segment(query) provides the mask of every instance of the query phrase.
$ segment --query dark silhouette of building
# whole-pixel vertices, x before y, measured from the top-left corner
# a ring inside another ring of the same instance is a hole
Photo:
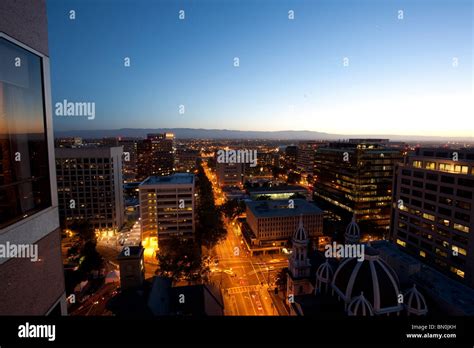
[[[137,143],[137,178],[140,182],[149,176],[171,175],[175,170],[175,152],[174,135],[170,133],[148,134],[146,139],[142,140]]]

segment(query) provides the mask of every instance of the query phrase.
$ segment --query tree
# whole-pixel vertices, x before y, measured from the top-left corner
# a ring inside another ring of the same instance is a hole
[[[124,225],[124,228],[128,230],[132,229],[134,225],[136,222],[136,220],[127,220]]]
[[[69,225],[69,227],[72,231],[76,232],[80,239],[85,242],[95,240],[95,235],[93,230],[91,226],[88,222],[83,220],[78,220],[80,221],[76,221]]]
[[[242,214],[245,210],[245,203],[236,199],[232,199],[227,201],[223,204],[220,207],[221,212],[227,217],[231,219],[232,219]]]
[[[88,273],[93,270],[97,270],[103,267],[103,259],[101,255],[97,252],[96,247],[96,243],[92,241],[87,241],[84,245],[81,252],[81,257],[79,266],[79,270]]]
[[[185,279],[191,281],[200,280],[208,269],[204,265],[199,246],[197,246],[191,241],[183,240],[175,236],[170,239],[167,243],[163,245],[157,255],[157,259],[159,263],[159,267],[156,273],[158,275],[170,278],[174,281]]]
[[[214,201],[214,197],[211,183],[205,174],[203,167],[201,164],[198,168],[197,181],[197,189],[199,198],[196,210],[197,214],[196,233],[198,239],[200,243],[208,248],[212,248],[214,246],[225,237],[227,232],[223,226],[221,218],[221,212],[216,207]]]
[[[301,175],[297,173],[293,172],[291,172],[288,174],[287,183],[289,184],[293,184],[298,183],[301,179]]]
[[[306,197],[302,194],[298,192],[290,196],[290,199],[306,199]]]
[[[283,268],[277,273],[275,283],[278,288],[279,289],[281,290],[286,289],[287,284],[288,268]]]
[[[258,201],[262,201],[269,200],[272,198],[268,195],[260,195],[255,199]]]
[[[286,170],[277,166],[273,166],[272,169],[272,173],[273,177],[277,179],[280,175],[286,174]]]

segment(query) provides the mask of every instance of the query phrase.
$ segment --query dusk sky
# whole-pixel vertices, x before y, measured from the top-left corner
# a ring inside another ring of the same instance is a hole
[[[188,1],[110,0],[47,0],[53,105],[62,100],[97,103],[95,120],[84,117],[53,117],[55,130],[177,127],[247,130],[307,130],[346,134],[378,134],[474,136],[473,79],[473,8],[471,0],[372,0],[354,1],[332,0],[291,1],[249,0],[196,0]],[[76,10],[76,20],[69,20],[69,10]],[[124,57],[131,57],[131,67],[124,67]],[[295,20],[288,20],[288,10],[294,10]],[[185,21],[178,18],[180,9],[185,10]],[[234,57],[240,58],[240,67],[233,67]],[[179,105],[185,105],[185,114],[179,114]],[[398,19],[399,10],[403,11],[403,20]],[[342,66],[346,56],[350,66]]]

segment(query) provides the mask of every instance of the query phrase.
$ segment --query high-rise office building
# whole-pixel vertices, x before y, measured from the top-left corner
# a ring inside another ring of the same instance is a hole
[[[0,315],[66,315],[66,301],[60,243],[60,237],[54,164],[54,152],[47,33],[47,24],[45,0],[7,1],[0,1],[0,248]]]
[[[124,222],[124,203],[122,173],[122,147],[96,147],[92,148],[56,148],[56,166],[59,207],[61,221],[65,226],[69,226],[75,222],[87,222],[95,231],[116,231],[121,228]]]
[[[296,169],[296,164],[298,153],[298,146],[294,145],[289,145],[285,147],[283,159],[284,166],[288,169]]]
[[[392,193],[392,181],[395,164],[402,161],[401,151],[387,146],[388,140],[372,139],[351,139],[348,141],[331,143],[327,146],[318,148],[316,152],[315,163],[315,171],[314,198],[317,203],[325,212],[327,217],[336,221],[342,221],[345,226],[354,214],[363,231],[384,233],[388,232],[390,217],[390,208]]]
[[[177,171],[184,172],[191,172],[196,169],[197,165],[197,161],[199,157],[200,153],[198,150],[182,149],[184,148],[177,150]]]
[[[296,163],[297,171],[302,174],[307,175],[313,175],[314,173],[315,159],[316,151],[318,147],[322,143],[318,142],[310,141],[312,142],[304,142],[300,143],[298,147],[296,159]]]
[[[406,163],[399,164],[395,172],[391,230],[392,238],[397,245],[427,263],[463,282],[474,287],[474,204],[474,150],[423,149],[408,157]]]
[[[139,185],[140,197],[140,209],[143,239],[148,238],[158,237],[158,243],[165,241],[172,236],[176,236],[185,239],[190,239],[194,238],[195,226],[195,217],[194,213],[195,209],[195,179],[193,174],[183,173],[178,173],[168,176],[150,176]]]
[[[138,143],[140,139],[129,138],[115,137],[105,137],[100,140],[100,146],[111,147],[115,147],[122,146],[123,150],[123,177],[124,183],[136,182],[137,172],[137,151]],[[64,147],[64,146],[56,146],[59,147]],[[68,147],[72,146],[65,146]]]
[[[148,134],[146,139],[138,142],[137,147],[137,162],[138,168],[137,178],[140,182],[149,176],[171,175],[175,170],[175,138],[173,133],[160,133],[158,134]]]
[[[123,147],[124,158],[123,165],[123,177],[124,183],[128,183],[136,181],[137,175],[137,161],[138,141],[137,139],[119,138],[118,145]]]

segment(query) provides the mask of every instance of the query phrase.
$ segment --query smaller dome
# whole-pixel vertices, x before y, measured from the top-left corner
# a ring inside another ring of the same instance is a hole
[[[301,214],[300,216],[299,225],[293,236],[293,241],[296,242],[306,242],[308,238],[308,236],[303,226],[303,215]]]
[[[326,261],[319,266],[316,272],[316,278],[315,295],[323,291],[323,287],[325,292],[327,292],[330,286],[332,279],[334,273],[332,268],[327,259],[326,260]]]
[[[409,314],[420,315],[427,315],[428,309],[424,296],[417,290],[415,283],[412,288],[406,292],[405,297],[405,308]]]
[[[319,266],[316,272],[316,277],[318,281],[325,283],[330,283],[332,279],[332,277],[334,273],[332,268],[327,259],[326,260],[326,261]]]
[[[347,243],[354,244],[359,242],[360,238],[360,229],[356,221],[355,214],[354,214],[351,221],[348,225],[344,235],[346,244]]]
[[[374,311],[372,306],[370,302],[364,297],[363,292],[358,296],[353,298],[350,303],[348,307],[348,315],[351,316],[372,316],[374,315]]]

